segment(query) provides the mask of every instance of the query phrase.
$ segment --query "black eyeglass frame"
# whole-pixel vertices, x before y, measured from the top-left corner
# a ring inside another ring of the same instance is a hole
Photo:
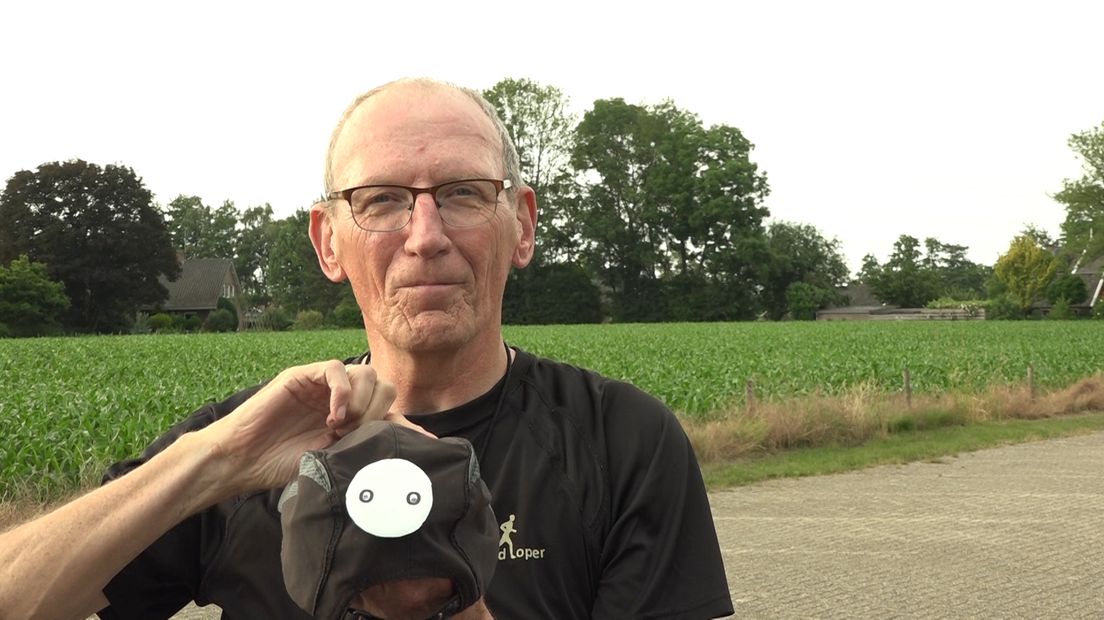
[[[503,191],[514,187],[510,179],[470,178],[449,181],[430,187],[416,187],[393,184],[367,184],[330,192],[326,197],[330,200],[344,200],[349,206],[354,223],[359,227],[369,232],[394,232],[402,229],[411,221],[413,209],[420,194],[429,194],[433,199],[435,206],[440,210],[441,206],[437,199],[437,192],[442,188],[452,185],[468,182],[491,182],[496,190],[495,208],[491,212],[492,217],[497,210],[498,198]],[[370,188],[394,188],[407,190],[412,196],[411,206],[407,209],[408,217],[399,227],[377,230],[369,229],[362,226],[353,212],[351,198],[355,191]],[[462,227],[473,227],[479,224],[475,224]],[[452,224],[448,225],[458,227]]]

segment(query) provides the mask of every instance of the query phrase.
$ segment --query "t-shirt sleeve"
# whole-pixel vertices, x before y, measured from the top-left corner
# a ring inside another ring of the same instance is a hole
[[[705,619],[726,616],[733,613],[723,562],[701,473],[690,443],[675,416],[659,401],[627,384],[612,383],[604,390],[603,403],[610,483],[611,525],[601,552],[601,576],[591,618]]]
[[[223,520],[218,510],[213,507],[187,518],[169,530],[134,559],[108,583],[103,592],[110,605],[97,613],[102,620],[131,619],[167,619],[197,597],[206,566],[216,553],[222,536]],[[221,403],[205,405],[177,424],[148,447],[140,457],[116,463],[108,469],[102,480],[104,484],[121,477],[138,467],[166,448],[185,433],[200,429],[232,411],[258,390],[259,386],[238,393]]]

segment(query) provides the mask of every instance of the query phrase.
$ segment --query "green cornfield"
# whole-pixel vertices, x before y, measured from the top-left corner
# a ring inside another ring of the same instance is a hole
[[[674,410],[691,417],[706,416],[742,401],[749,378],[758,398],[781,399],[812,393],[838,394],[860,385],[887,391],[901,390],[902,371],[908,367],[914,392],[975,391],[996,384],[1022,383],[1031,364],[1039,388],[1060,387],[1104,369],[1104,324],[1095,321],[1045,322],[880,322],[680,324],[507,327],[507,341],[529,351],[630,381],[667,402]],[[362,331],[316,331],[310,332],[123,336],[0,340],[0,418],[4,440],[0,446],[0,501],[30,487],[47,494],[72,490],[110,462],[136,454],[167,427],[207,401],[220,399],[239,389],[260,382],[291,365],[358,354],[367,348]]]

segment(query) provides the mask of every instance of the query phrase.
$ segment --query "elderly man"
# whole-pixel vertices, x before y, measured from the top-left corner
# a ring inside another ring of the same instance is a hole
[[[497,569],[483,602],[467,610],[473,617],[528,618],[712,618],[732,613],[727,584],[703,483],[692,450],[676,419],[661,403],[629,385],[506,346],[501,336],[501,302],[509,269],[525,267],[534,255],[535,193],[521,182],[516,151],[492,107],[476,92],[428,80],[401,80],[365,93],[350,106],[334,131],[326,166],[327,200],[312,207],[310,233],[323,272],[334,282],[349,281],[363,314],[370,353],[347,360],[288,369],[263,388],[252,388],[196,412],[160,439],[139,459],[115,465],[108,473],[109,484],[44,518],[11,532],[0,543],[1,578],[23,597],[44,589],[66,594],[63,601],[44,594],[20,611],[59,610],[73,616],[101,609],[103,618],[166,617],[190,600],[222,605],[225,618],[304,617],[287,596],[280,575],[280,518],[275,505],[301,454],[328,445],[366,419],[386,418],[442,436],[462,437],[473,444],[501,529]],[[403,580],[370,593],[390,619],[425,608],[425,599],[446,596],[449,585],[438,580]]]

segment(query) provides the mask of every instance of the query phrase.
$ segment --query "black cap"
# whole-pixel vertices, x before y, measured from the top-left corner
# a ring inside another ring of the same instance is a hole
[[[282,529],[281,559],[286,589],[298,606],[317,619],[336,620],[344,616],[353,597],[374,585],[396,580],[434,577],[451,579],[455,594],[441,611],[448,616],[473,604],[486,592],[497,562],[497,525],[471,444],[460,438],[436,439],[390,422],[374,421],[365,424],[326,449],[303,454],[297,478],[285,490],[279,501]]]

